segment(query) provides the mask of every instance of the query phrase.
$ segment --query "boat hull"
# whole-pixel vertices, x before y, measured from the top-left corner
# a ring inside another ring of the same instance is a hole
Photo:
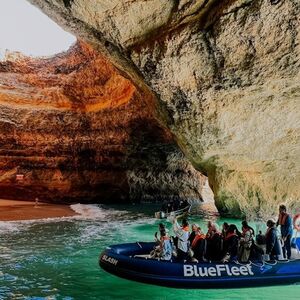
[[[177,288],[191,288],[198,289],[221,288],[235,288],[267,286],[290,284],[300,283],[300,260],[288,262],[276,262],[263,264],[261,263],[244,265],[233,263],[224,264],[220,263],[184,263],[172,261],[160,261],[153,259],[136,258],[135,255],[141,255],[149,253],[155,244],[139,242],[141,243],[122,244],[109,247],[100,254],[99,265],[106,271],[117,276],[127,279],[145,283]]]

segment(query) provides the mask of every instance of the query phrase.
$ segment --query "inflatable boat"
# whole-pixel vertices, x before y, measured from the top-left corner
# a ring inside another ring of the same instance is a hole
[[[117,276],[127,279],[145,283],[177,288],[198,288],[202,289],[213,288],[236,288],[266,286],[290,284],[300,283],[300,259],[296,259],[291,261],[269,261],[245,264],[235,263],[202,263],[167,261],[146,258],[156,243],[138,242],[134,243],[123,244],[107,247],[100,256],[99,261],[100,266],[106,271]]]
[[[175,211],[169,212],[168,213],[163,211],[161,211],[155,212],[155,218],[159,219],[163,219],[168,218],[171,216],[176,217],[187,217],[190,212],[192,206],[191,205],[187,205],[187,206],[181,209]]]

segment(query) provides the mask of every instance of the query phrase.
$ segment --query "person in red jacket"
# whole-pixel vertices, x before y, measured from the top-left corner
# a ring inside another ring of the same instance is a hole
[[[195,235],[191,243],[190,247],[193,252],[193,258],[197,259],[198,263],[199,261],[202,262],[207,260],[204,258],[206,242],[206,236],[202,231],[200,227],[196,224],[192,224],[195,228]]]

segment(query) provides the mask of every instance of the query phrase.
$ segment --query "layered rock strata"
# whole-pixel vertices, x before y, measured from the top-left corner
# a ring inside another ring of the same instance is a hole
[[[45,59],[36,59],[13,55],[0,63],[0,189],[2,198],[23,199],[33,199],[37,197],[42,201],[61,202],[123,202],[154,201],[175,198],[202,200],[201,192],[205,182],[205,177],[195,170],[177,148],[171,134],[157,122],[153,115],[153,99],[150,94],[141,94],[130,81],[122,76],[105,58],[83,42],[79,42],[67,52]]]
[[[214,191],[218,207],[223,211],[251,213],[257,215],[274,208],[280,202],[297,205],[300,197],[300,125],[299,46],[300,4],[299,0],[274,1],[270,0],[227,0],[223,1],[207,0],[150,0],[111,0],[107,1],[87,0],[62,1],[58,0],[30,0],[61,25],[93,44],[107,56],[134,81],[139,88],[152,90],[157,98],[157,112],[176,138],[177,143],[196,168],[208,175],[210,184]]]

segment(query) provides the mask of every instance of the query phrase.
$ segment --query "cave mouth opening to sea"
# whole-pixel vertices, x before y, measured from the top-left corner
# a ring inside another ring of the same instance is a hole
[[[68,50],[72,44],[76,43],[76,37],[65,31],[37,8],[25,0],[9,0],[0,2],[0,60],[4,60],[11,53],[16,53],[27,56],[36,57],[45,57],[52,56],[61,52]]]

